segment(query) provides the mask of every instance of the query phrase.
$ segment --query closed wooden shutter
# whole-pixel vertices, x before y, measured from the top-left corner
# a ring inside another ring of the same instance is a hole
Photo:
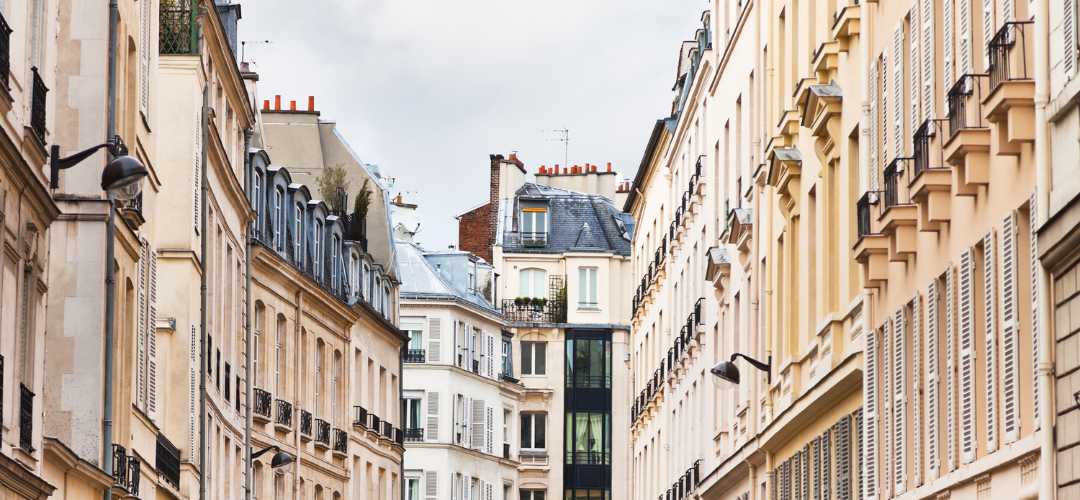
[[[151,39],[151,22],[157,21],[151,18],[152,12],[152,2],[145,2],[141,5],[140,28],[139,86],[139,105],[140,109],[145,115],[149,115],[150,59],[152,50]]]
[[[189,429],[188,438],[188,455],[189,461],[194,462],[198,461],[198,451],[197,442],[199,415],[197,399],[198,377],[200,366],[200,344],[199,333],[196,326],[192,325],[190,328],[189,343],[189,400],[188,425]]]
[[[930,282],[927,292],[926,356],[926,416],[927,420],[926,433],[926,459],[931,478],[936,478],[938,474],[940,461],[938,444],[939,440],[939,374],[938,351],[939,347],[938,330],[938,314],[939,306],[938,281],[935,279]]]
[[[997,367],[997,342],[996,311],[997,281],[996,276],[995,241],[993,231],[986,233],[983,239],[984,259],[984,309],[985,331],[985,374],[986,442],[987,452],[992,452],[998,448],[998,438]]]
[[[486,426],[485,402],[480,399],[473,399],[471,413],[471,430],[472,434],[471,439],[472,447],[476,449],[482,450],[486,449],[485,439],[486,435],[485,424]]]
[[[147,356],[148,362],[147,368],[148,372],[147,407],[148,413],[151,419],[157,420],[157,388],[158,376],[156,352],[157,340],[157,310],[156,306],[157,300],[157,271],[158,257],[155,249],[151,248],[149,252],[149,287],[147,328],[148,348]]]
[[[903,73],[904,67],[903,61],[904,55],[904,33],[902,24],[894,32],[892,65],[894,97],[893,109],[893,121],[891,125],[893,130],[893,158],[902,157],[904,153],[904,109],[905,105],[904,98],[904,77]]]
[[[822,473],[823,466],[822,457],[822,442],[825,436],[819,436],[811,441],[813,471],[812,472],[812,490],[814,500],[821,500],[823,488]]]
[[[800,498],[805,499],[810,499],[810,486],[811,482],[810,469],[810,451],[808,445],[805,445],[800,455],[801,471],[802,476],[801,481],[801,494]]]
[[[959,274],[959,350],[960,368],[959,372],[960,386],[959,392],[960,406],[960,447],[962,463],[969,463],[975,459],[975,364],[973,292],[974,284],[974,261],[971,250],[967,249],[961,254]]]
[[[880,109],[881,121],[880,128],[878,132],[881,145],[880,155],[878,159],[880,163],[875,166],[875,176],[877,176],[883,165],[887,163],[891,152],[890,145],[890,136],[892,135],[893,125],[889,120],[890,112],[890,78],[892,75],[889,70],[894,61],[890,61],[890,56],[887,51],[882,54],[881,61],[880,86],[881,84]]]
[[[995,0],[982,0],[981,12],[982,16],[983,43],[984,67],[985,72],[989,73],[990,69],[989,65],[990,63],[989,53],[991,41],[995,34],[994,9],[994,4]]]
[[[486,408],[486,449],[487,453],[492,454],[494,453],[494,409],[490,406]]]
[[[882,409],[881,414],[883,425],[882,448],[879,455],[885,457],[881,463],[883,481],[882,488],[886,491],[892,490],[895,465],[893,452],[895,432],[894,426],[893,401],[895,395],[893,382],[894,374],[892,370],[893,361],[892,354],[894,349],[893,340],[894,335],[892,317],[890,316],[885,319],[882,329],[880,365],[881,373],[881,388],[880,393]]]
[[[1009,443],[1016,441],[1019,437],[1020,426],[1018,385],[1019,381],[1019,330],[1017,314],[1018,309],[1018,287],[1016,271],[1017,259],[1016,237],[1017,239],[1016,216],[1014,212],[1004,218],[1001,239],[1001,278],[1002,368],[1002,395],[1004,442]]]
[[[1038,276],[1041,264],[1039,259],[1037,227],[1038,227],[1036,195],[1032,194],[1029,200],[1029,259],[1031,300],[1030,305],[1031,316],[1032,360],[1033,371],[1032,376],[1034,429],[1041,429],[1040,416],[1040,399],[1038,366],[1040,362],[1039,333],[1040,327],[1038,319],[1039,303],[1039,294]]]
[[[972,61],[971,47],[972,41],[972,31],[973,27],[972,23],[971,0],[956,0],[958,9],[958,51],[959,75],[969,74],[974,72]]]
[[[956,355],[955,326],[953,301],[955,296],[955,286],[954,271],[950,269],[946,272],[945,287],[945,296],[944,300],[946,325],[945,337],[946,341],[946,359],[945,363],[946,377],[946,462],[945,471],[952,470],[956,464],[956,425],[957,420],[956,397],[956,374],[955,359]]]
[[[878,191],[877,169],[879,154],[879,143],[878,130],[880,121],[878,102],[879,72],[880,60],[876,58],[871,67],[869,78],[869,102],[870,106],[869,129],[869,141],[870,155],[869,164],[864,166],[865,170],[864,175],[864,183],[863,187],[872,191]]]
[[[136,370],[136,406],[141,410],[146,411],[146,388],[147,382],[146,378],[147,326],[146,310],[147,294],[149,244],[145,238],[140,238],[139,259],[137,266],[137,309],[135,330],[136,330],[137,357]]]
[[[916,3],[909,12],[909,45],[908,49],[909,59],[909,81],[908,86],[909,90],[909,133],[913,134],[918,128],[922,121],[922,102],[920,96],[920,92],[922,84],[921,73],[921,50],[920,21],[921,17],[920,8],[921,0],[916,0]]]
[[[923,444],[922,413],[923,408],[922,399],[922,373],[923,369],[921,356],[922,322],[921,298],[917,293],[910,303],[911,318],[910,323],[910,354],[911,358],[910,369],[911,386],[910,395],[911,430],[907,445],[911,452],[911,483],[915,486],[921,485]]]
[[[441,339],[442,341],[441,329],[442,323],[440,318],[428,318],[428,349],[426,355],[428,363],[441,363]]]
[[[821,474],[819,477],[821,496],[821,500],[832,500],[832,494],[833,467],[832,462],[832,441],[834,434],[833,430],[827,430],[822,436],[819,445],[821,456]],[[834,425],[833,429],[837,427]]]
[[[836,458],[836,496],[838,500],[849,500],[854,496],[862,496],[862,492],[854,490],[852,483],[854,476],[864,473],[861,469],[857,468],[853,471],[851,461],[859,456],[852,457],[852,443],[851,420],[845,416],[836,426],[835,440]],[[869,496],[869,490],[866,495]]]
[[[866,343],[864,352],[865,364],[863,387],[864,391],[863,460],[864,465],[862,469],[864,489],[866,498],[876,494],[877,488],[877,443],[878,439],[877,430],[877,415],[878,411],[877,402],[877,380],[878,364],[876,331],[872,330],[866,332]]]
[[[1077,45],[1076,38],[1075,0],[1062,0],[1063,4],[1062,14],[1063,16],[1062,22],[1063,52],[1063,68],[1066,78],[1070,80],[1073,75],[1075,70],[1076,49]]]
[[[438,475],[437,471],[425,471],[425,494],[426,500],[438,500],[439,495],[438,492]]]
[[[200,223],[201,221],[202,197],[201,189],[202,163],[202,117],[201,112],[197,110],[195,116],[194,143],[193,160],[192,169],[193,173],[192,178],[193,202],[192,206],[194,230],[198,233],[201,229]]]
[[[907,383],[905,371],[906,366],[905,351],[906,322],[903,306],[894,313],[893,350],[893,416],[893,453],[894,469],[893,474],[895,494],[899,495],[905,491],[906,479],[906,456],[907,452],[906,433],[905,389]]]
[[[488,335],[487,339],[488,341],[487,347],[488,351],[487,356],[487,372],[489,377],[496,377],[496,366],[495,361],[497,357],[496,346],[496,341],[494,335]]]
[[[943,13],[942,17],[943,27],[943,67],[944,87],[947,91],[956,81],[956,76],[954,70],[955,61],[954,50],[955,39],[954,10],[954,0],[943,0]]]
[[[936,49],[934,19],[936,15],[934,8],[934,0],[920,0],[921,10],[920,14],[922,38],[921,45],[921,55],[922,71],[921,80],[923,85],[922,96],[924,117],[928,120],[935,118],[935,90],[936,82],[934,78],[935,66],[935,53]]]
[[[426,441],[439,441],[439,434],[440,394],[437,392],[427,392],[427,410],[425,435]]]

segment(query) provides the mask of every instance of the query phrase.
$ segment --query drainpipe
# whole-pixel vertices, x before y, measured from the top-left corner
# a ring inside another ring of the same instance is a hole
[[[105,282],[104,353],[104,386],[102,436],[103,470],[112,476],[113,468],[111,449],[113,444],[113,352],[115,332],[115,272],[113,264],[115,257],[115,211],[112,198],[107,195],[108,203],[108,212],[106,228]],[[107,124],[106,141],[116,134],[116,51],[119,16],[117,0],[110,0],[109,7],[107,98]],[[106,487],[103,492],[103,499],[109,500],[112,488]]]
[[[1049,276],[1044,266],[1036,265],[1037,313],[1039,358],[1037,362],[1037,381],[1040,397],[1038,402],[1040,420],[1039,499],[1050,500],[1055,497],[1054,431],[1053,384],[1054,373],[1052,352],[1053,348],[1051,326]],[[1049,0],[1036,0],[1035,25],[1035,116],[1036,206],[1035,220],[1040,227],[1048,220],[1050,173],[1050,142],[1048,114],[1050,72],[1049,61]]]
[[[293,498],[301,498],[300,485],[301,477],[302,449],[300,439],[300,432],[298,431],[293,433],[293,437],[296,455],[294,462],[295,478],[293,482]],[[296,307],[295,333],[298,346],[302,340],[302,327],[304,310],[303,305],[304,294],[301,288],[296,293],[295,301]],[[303,384],[302,371],[298,369],[296,378],[297,396],[297,402],[299,403],[300,384]],[[298,430],[300,425],[301,405],[296,403],[293,411]],[[301,345],[301,349],[296,349],[294,353],[295,366],[301,367],[301,353],[305,347]],[[313,420],[316,411],[311,411]],[[315,381],[316,385],[321,381]]]
[[[206,388],[207,368],[210,362],[210,353],[206,352],[206,335],[208,300],[207,296],[208,288],[207,278],[209,225],[207,220],[208,210],[207,204],[208,172],[206,165],[207,156],[209,103],[209,87],[205,82],[202,94],[202,112],[200,116],[200,124],[202,140],[201,163],[202,176],[200,184],[200,196],[201,200],[200,213],[201,225],[200,252],[200,338],[199,347],[200,351],[199,404],[199,499],[206,499],[206,480],[207,424],[207,395]]]
[[[252,245],[252,236],[255,221],[248,221],[245,242],[245,309],[247,313],[245,317],[245,378],[246,382],[245,397],[248,402],[253,401],[252,345],[253,341],[252,320],[254,314],[252,296],[252,263],[251,259]],[[245,455],[244,459],[245,467],[244,498],[250,500],[252,488],[252,475],[253,469],[251,441],[252,422],[252,404],[247,404],[245,409],[244,444]],[[245,192],[250,199],[252,192],[251,180],[252,176],[252,157],[248,152],[253,132],[253,128],[248,128],[244,133]]]
[[[407,342],[403,342],[399,352],[399,378],[398,382],[399,408],[399,413],[397,420],[400,427],[404,433],[404,423],[403,419],[405,414],[404,407],[404,365],[402,353],[408,348]],[[399,464],[399,480],[401,484],[400,492],[401,500],[407,500],[406,495],[406,488],[404,454],[403,450]],[[392,439],[396,439],[395,435]]]
[[[861,111],[861,118],[859,126],[859,166],[862,170],[860,188],[864,191],[871,189],[873,183],[871,178],[865,177],[865,173],[870,171],[870,150],[871,146],[870,125],[872,119],[869,100],[870,90],[870,79],[863,77],[861,82],[862,92],[860,105]],[[869,1],[861,1],[859,5],[861,22],[865,23],[865,28],[861,30],[859,45],[859,58],[862,64],[862,75],[870,75],[871,58],[867,33],[873,33],[869,28],[872,22]],[[862,298],[862,311],[861,318],[864,341],[866,335],[872,335],[870,316],[871,312],[870,292],[864,287],[860,294]],[[876,498],[877,492],[865,491],[862,495],[868,498]],[[861,489],[865,489],[866,482],[864,478],[859,481]],[[859,429],[860,439],[865,439],[863,429]],[[858,474],[863,475],[860,470]]]

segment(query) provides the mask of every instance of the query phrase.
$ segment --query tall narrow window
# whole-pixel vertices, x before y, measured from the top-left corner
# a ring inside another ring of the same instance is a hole
[[[331,288],[335,290],[340,286],[340,272],[339,268],[340,258],[340,236],[333,234],[331,239],[330,256],[331,282]]]
[[[257,387],[261,387],[261,377],[259,372],[262,344],[262,336],[265,326],[265,307],[262,302],[256,302],[255,306],[254,319],[252,356],[252,364],[253,384]]]
[[[519,297],[542,298],[547,296],[546,285],[547,279],[546,270],[535,268],[526,268],[519,271]]]
[[[254,173],[252,184],[251,201],[250,199],[251,205],[256,215],[255,227],[256,231],[260,231],[263,227],[262,220],[261,200],[263,176],[262,172],[257,169]]]
[[[521,342],[522,352],[522,375],[544,375],[546,372],[546,342]]]
[[[321,254],[322,250],[323,220],[319,219],[315,219],[314,223],[313,240],[312,246],[313,248],[313,269],[316,280],[321,279],[322,275],[322,265],[323,259]]]
[[[526,450],[546,450],[546,413],[521,413],[521,449]]]
[[[522,209],[521,218],[521,230],[522,244],[527,245],[545,245],[547,241],[547,209],[543,207],[527,207]]]
[[[283,252],[284,248],[282,241],[282,234],[284,219],[284,191],[279,187],[274,191],[273,216],[273,240],[275,249]]]
[[[294,228],[292,238],[293,236],[294,254],[294,262],[299,262],[302,268],[305,261],[303,251],[303,240],[304,242],[303,226],[304,210],[302,204],[297,203],[294,209],[294,218],[293,222]]]
[[[284,379],[285,374],[283,369],[284,357],[284,346],[286,331],[286,320],[284,315],[279,314],[277,318],[277,327],[275,337],[275,349],[274,370],[275,392],[278,392],[279,397],[283,395]]]
[[[579,280],[578,284],[579,296],[579,308],[594,309],[598,307],[598,301],[597,297],[598,289],[598,285],[597,281],[598,271],[597,267],[580,267],[578,270]]]
[[[318,339],[316,343],[315,364],[314,397],[314,408],[316,412],[321,411],[322,407],[321,400],[323,380],[323,369],[324,343],[322,339]]]

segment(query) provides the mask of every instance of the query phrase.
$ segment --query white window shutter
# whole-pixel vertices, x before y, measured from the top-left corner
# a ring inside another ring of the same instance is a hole
[[[935,63],[935,33],[934,20],[935,16],[934,5],[934,0],[920,0],[921,9],[920,16],[922,30],[921,53],[922,72],[921,79],[923,86],[922,92],[923,108],[923,114],[926,120],[935,119],[935,101],[934,96],[936,83],[934,79]]]
[[[892,128],[894,132],[893,137],[893,148],[894,158],[904,156],[904,76],[903,72],[904,68],[903,60],[904,56],[904,35],[902,25],[894,31],[892,67],[894,96]]]
[[[835,432],[828,430],[821,436],[819,442],[821,473],[818,477],[821,498],[828,500],[832,500],[832,492],[831,483],[833,479],[832,454],[832,440]],[[833,430],[839,426],[834,425]],[[842,479],[837,478],[838,482]]]
[[[943,26],[943,65],[945,88],[947,90],[955,83],[956,79],[954,71],[954,47],[955,41],[954,0],[943,0],[943,14],[942,18]]]
[[[200,342],[199,333],[196,326],[192,325],[190,329],[189,364],[189,403],[188,424],[189,429],[188,438],[188,458],[193,462],[198,460],[197,434],[198,430],[199,415],[197,403],[198,374],[200,366]]]
[[[997,382],[997,352],[996,301],[997,289],[995,249],[995,241],[993,231],[986,233],[983,239],[984,257],[984,308],[985,330],[985,346],[986,416],[987,452],[992,452],[997,449],[998,439],[998,423]]]
[[[907,383],[905,372],[906,363],[905,354],[905,345],[906,325],[903,306],[894,313],[893,338],[893,382],[894,386],[893,409],[893,428],[894,448],[893,452],[894,464],[894,492],[898,495],[905,491],[906,479],[906,426],[905,387]]]
[[[919,127],[922,121],[920,92],[922,84],[920,72],[922,68],[920,60],[922,55],[921,50],[920,21],[921,17],[920,10],[920,0],[916,0],[916,4],[909,12],[910,25],[909,55],[909,86],[910,92],[909,97],[909,134],[913,134]]]
[[[880,114],[881,121],[879,133],[881,145],[881,149],[879,159],[879,164],[875,166],[875,176],[877,176],[883,165],[887,163],[891,152],[890,147],[890,138],[893,125],[889,120],[890,110],[889,106],[890,96],[889,83],[891,74],[889,70],[894,61],[890,61],[888,52],[884,52],[881,58],[881,103]]]
[[[801,463],[802,481],[801,498],[808,499],[810,498],[810,486],[811,482],[810,469],[810,454],[809,445],[805,445],[801,454]]]
[[[146,382],[147,322],[146,314],[148,267],[149,244],[145,238],[140,238],[139,259],[137,266],[137,305],[136,336],[137,352],[136,375],[136,393],[135,401],[138,408],[145,411],[146,407]]]
[[[1062,0],[1063,4],[1063,18],[1062,22],[1063,40],[1064,45],[1063,50],[1063,67],[1066,79],[1073,76],[1075,69],[1077,46],[1075,24],[1076,26],[1075,9],[1075,4],[1076,0]]]
[[[975,425],[975,362],[973,292],[974,262],[971,249],[966,249],[961,255],[959,273],[959,293],[958,297],[959,317],[960,401],[960,439],[961,461],[965,464],[974,461],[976,446]]]
[[[1020,423],[1019,408],[1019,352],[1019,333],[1017,313],[1018,303],[1018,292],[1016,271],[1017,257],[1016,239],[1017,235],[1016,217],[1013,212],[1004,218],[1001,237],[1001,313],[1002,335],[1002,396],[1004,443],[1011,443],[1019,438]]]
[[[893,412],[893,400],[895,395],[893,382],[894,376],[893,367],[893,339],[895,334],[891,316],[885,318],[882,328],[881,351],[880,366],[882,376],[881,385],[881,395],[883,431],[881,455],[885,457],[882,463],[883,470],[882,474],[884,479],[883,488],[887,491],[891,490],[893,485],[895,464],[893,459],[895,455],[892,449],[895,445],[894,439],[895,435],[895,416]]]
[[[440,394],[436,392],[427,392],[427,410],[425,436],[426,441],[439,441],[439,435]]]
[[[144,114],[148,114],[149,106],[150,64],[150,59],[152,51],[151,27],[153,22],[157,20],[151,18],[152,12],[152,2],[144,2],[141,7],[140,30],[140,65],[139,70],[140,74],[139,79],[139,103],[140,109]]]
[[[971,47],[972,41],[972,21],[971,4],[972,0],[956,0],[958,4],[958,33],[959,69],[960,75],[969,74],[974,72],[972,61]]]
[[[1013,3],[1013,0],[1000,0],[1000,22],[1003,27],[1005,23],[1014,21],[1015,11]]]
[[[438,491],[438,475],[437,471],[425,471],[425,494],[426,500],[438,500],[439,496]]]
[[[926,415],[927,421],[926,434],[926,447],[927,463],[931,478],[936,478],[938,475],[940,460],[938,448],[939,410],[939,375],[938,350],[939,346],[938,333],[938,292],[937,280],[935,279],[930,282],[927,293],[926,356]]]
[[[496,377],[496,365],[495,360],[497,359],[498,355],[496,348],[496,341],[494,335],[488,335],[488,348],[487,367],[488,377]]]
[[[427,362],[432,363],[441,363],[441,327],[442,325],[441,318],[428,318],[428,347],[426,357]]]
[[[486,409],[486,451],[490,454],[494,454],[494,409],[489,406]]]
[[[877,169],[879,154],[879,141],[878,134],[879,120],[878,93],[880,60],[876,58],[871,67],[869,78],[869,101],[870,105],[869,132],[869,149],[870,153],[869,164],[864,166],[865,170],[865,181],[863,187],[872,191],[878,191]]]
[[[147,410],[152,419],[157,419],[157,388],[158,376],[156,352],[157,336],[157,290],[158,286],[157,273],[158,256],[155,250],[151,248],[149,254],[149,275],[148,322],[147,328],[148,348],[147,356],[148,360],[147,368],[148,372]]]
[[[956,394],[956,369],[955,365],[956,353],[954,306],[955,290],[955,283],[954,272],[951,268],[946,272],[945,289],[945,320],[946,358],[945,362],[946,378],[946,462],[945,471],[951,471],[956,466],[956,427],[957,423]]]
[[[911,452],[911,483],[915,486],[921,485],[922,467],[923,434],[922,421],[922,373],[923,369],[921,356],[922,332],[922,317],[921,298],[917,293],[910,303],[911,312],[910,329],[911,383],[910,399],[911,429],[910,437],[907,445]]]
[[[200,112],[196,111],[195,118],[193,164],[192,168],[193,172],[192,178],[193,188],[193,222],[196,233],[200,232],[201,208],[202,199],[201,186],[202,164],[202,116]]]
[[[876,330],[865,331],[866,343],[864,350],[865,365],[863,386],[864,398],[864,414],[862,434],[863,446],[863,460],[864,466],[862,470],[863,480],[864,498],[875,498],[877,491],[877,445],[878,441],[877,430],[877,380],[878,364]],[[842,448],[838,452],[843,452]]]
[[[1040,395],[1038,382],[1039,378],[1038,368],[1040,361],[1039,341],[1038,302],[1038,274],[1041,266],[1037,244],[1038,240],[1037,230],[1038,226],[1037,213],[1036,195],[1032,194],[1029,201],[1029,258],[1031,301],[1030,305],[1031,317],[1031,323],[1033,382],[1033,401],[1034,429],[1040,429]]]
[[[991,41],[995,34],[994,9],[994,4],[995,0],[982,0],[983,39],[984,69],[988,74],[990,70],[990,60],[989,56]]]
[[[482,399],[473,399],[472,404],[471,417],[472,415],[471,428],[472,434],[471,439],[472,447],[476,449],[482,450],[486,449],[485,443],[486,433],[485,426],[486,422],[485,403]]]

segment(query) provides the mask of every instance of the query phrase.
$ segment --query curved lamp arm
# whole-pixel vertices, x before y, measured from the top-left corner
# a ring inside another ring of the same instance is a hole
[[[280,451],[280,449],[277,445],[273,445],[261,450],[256,452],[251,455],[251,459],[254,460],[268,452],[276,450]]]
[[[112,156],[117,157],[128,154],[128,150],[121,137],[117,135],[112,138],[107,142],[87,149],[63,158],[60,157],[60,146],[55,144],[51,146],[50,153],[50,189],[58,189],[59,171],[73,167],[103,148],[107,148]]]
[[[730,362],[734,362],[738,357],[742,357],[744,359],[752,366],[766,373],[767,377],[767,382],[771,384],[771,354],[766,362],[762,362],[741,353],[735,353],[730,356]]]

